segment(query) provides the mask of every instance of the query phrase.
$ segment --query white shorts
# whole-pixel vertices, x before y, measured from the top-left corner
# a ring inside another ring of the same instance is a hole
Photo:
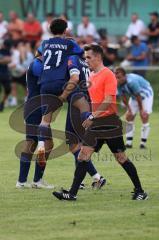
[[[142,100],[142,104],[144,111],[148,113],[149,114],[153,113],[152,112],[153,102],[153,96],[154,95],[150,96]],[[131,96],[129,100],[129,105],[133,115],[137,115],[135,114],[139,112],[138,102],[137,102],[135,98],[134,100]]]

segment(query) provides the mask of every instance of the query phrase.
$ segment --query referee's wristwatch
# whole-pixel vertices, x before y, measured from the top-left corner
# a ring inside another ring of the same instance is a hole
[[[93,114],[89,115],[88,119],[92,121],[94,120],[94,116],[92,115]]]

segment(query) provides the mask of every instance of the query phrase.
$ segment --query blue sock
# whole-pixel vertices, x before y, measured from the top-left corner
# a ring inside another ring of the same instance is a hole
[[[35,163],[35,168],[34,177],[33,181],[36,182],[37,182],[41,179],[42,179],[45,169],[46,165],[42,167],[42,166],[39,165],[37,161]]]
[[[97,172],[97,171],[94,166],[91,160],[89,160],[86,165],[87,165],[87,172],[88,172],[90,176],[94,176]],[[73,153],[75,160],[75,165],[77,168],[78,160],[78,155],[80,151],[79,149],[78,151],[77,151],[74,153]]]
[[[82,112],[81,114],[81,118],[82,122],[88,118],[91,114],[90,112]]]
[[[38,140],[41,141],[45,141],[47,139],[52,138],[52,135],[50,126],[40,125],[39,128],[39,133]]]
[[[28,154],[23,152],[21,153],[20,162],[20,169],[18,181],[22,183],[26,182],[27,180],[28,175],[31,163],[32,155],[33,154]]]
[[[97,172],[97,171],[91,160],[90,159],[87,163],[87,171],[91,177],[95,175]]]

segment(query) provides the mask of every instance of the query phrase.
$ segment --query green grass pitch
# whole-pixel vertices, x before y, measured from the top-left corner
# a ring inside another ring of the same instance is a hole
[[[134,148],[128,151],[128,155],[133,161],[137,167],[140,176],[145,189],[149,195],[149,200],[145,201],[134,201],[130,200],[131,195],[130,193],[133,189],[130,181],[121,167],[112,158],[106,146],[103,147],[100,155],[93,157],[95,164],[101,174],[107,178],[108,184],[101,190],[96,191],[91,189],[91,180],[88,175],[85,181],[87,188],[80,191],[76,202],[67,202],[59,201],[53,197],[50,190],[41,190],[31,189],[19,190],[15,188],[19,169],[19,162],[14,153],[14,149],[17,143],[24,139],[23,135],[12,130],[9,126],[8,120],[12,110],[6,109],[4,113],[0,113],[0,240],[50,240],[54,239],[59,240],[89,240],[93,239],[102,240],[132,240],[136,239],[145,240],[157,240],[159,236],[159,157],[158,150],[159,146],[158,139],[158,112],[153,113],[151,117],[151,133],[149,138],[147,150],[139,150],[140,132],[140,128],[141,124],[138,117],[136,121],[136,132],[134,144]],[[73,156],[69,153],[61,157],[49,161],[46,169],[45,178],[49,183],[53,183],[58,190],[61,187],[69,188],[72,180],[74,168]],[[65,110],[62,110],[56,121],[53,125],[55,129],[64,129],[64,124]],[[34,162],[29,175],[29,181],[32,181],[34,169]],[[61,143],[57,140],[55,140],[55,146]]]

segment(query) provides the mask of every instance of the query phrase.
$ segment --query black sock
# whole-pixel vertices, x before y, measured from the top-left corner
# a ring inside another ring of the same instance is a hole
[[[74,176],[73,182],[69,192],[71,193],[69,194],[76,196],[79,189],[79,187],[86,175],[87,171],[87,162],[83,161],[84,162],[78,162],[78,164],[75,171]]]
[[[134,185],[135,189],[142,192],[143,190],[138,176],[136,168],[133,163],[129,160],[126,161],[122,164],[121,164],[124,169],[127,173],[131,180]]]
[[[91,160],[90,159],[87,163],[87,171],[91,177],[95,175],[97,172],[97,171]],[[78,157],[80,150],[78,150],[74,153],[73,153],[75,160],[75,166],[77,167],[79,160],[78,162]]]

